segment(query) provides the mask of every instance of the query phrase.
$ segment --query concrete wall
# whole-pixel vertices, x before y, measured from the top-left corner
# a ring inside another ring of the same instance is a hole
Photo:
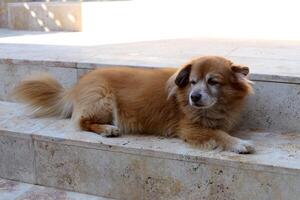
[[[8,28],[16,30],[22,30],[45,31],[47,32],[52,31],[81,31],[81,3],[77,2],[43,2],[45,3],[37,2],[28,2],[24,3],[8,3]]]
[[[10,3],[27,2],[46,2],[46,0],[0,0],[0,28],[7,28],[8,26],[8,8],[7,4]],[[48,0],[51,2],[64,2],[62,1],[71,2],[80,2],[97,1],[120,1],[118,0]]]
[[[7,28],[8,24],[8,16],[7,3],[19,2],[23,2],[26,0],[1,0],[0,3],[0,28]]]

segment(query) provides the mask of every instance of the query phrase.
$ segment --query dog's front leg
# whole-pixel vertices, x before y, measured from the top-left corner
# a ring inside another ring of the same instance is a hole
[[[180,138],[181,138],[188,143],[193,145],[199,147],[207,149],[219,149],[243,154],[248,153],[250,153],[254,151],[254,147],[252,142],[250,141],[244,140],[231,136],[227,133],[221,130],[215,129],[206,129],[191,128],[183,130],[180,134]]]

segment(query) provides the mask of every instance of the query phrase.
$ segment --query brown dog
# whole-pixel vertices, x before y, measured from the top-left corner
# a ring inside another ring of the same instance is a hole
[[[191,144],[211,149],[218,148],[239,153],[248,153],[254,150],[251,142],[233,137],[226,133],[233,125],[239,114],[246,96],[253,90],[245,76],[250,72],[247,67],[235,65],[230,61],[221,57],[212,56],[198,58],[191,61],[178,70],[171,68],[150,69],[140,68],[118,67],[97,69],[83,76],[71,90],[64,90],[58,82],[47,75],[41,76],[24,81],[16,87],[14,94],[21,101],[30,105],[36,116],[50,116],[71,117],[82,130],[90,131],[110,137],[117,136],[121,134],[153,134],[165,136],[176,136]]]

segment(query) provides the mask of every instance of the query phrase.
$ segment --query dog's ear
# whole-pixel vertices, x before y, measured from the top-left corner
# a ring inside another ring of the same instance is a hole
[[[231,80],[233,84],[232,86],[240,91],[245,91],[248,93],[253,93],[253,90],[251,85],[254,83],[248,79],[249,72],[249,68],[245,66],[232,64],[231,69],[234,75],[232,76]]]
[[[249,68],[245,66],[239,65],[235,65],[234,63],[231,67],[231,70],[235,73],[239,74],[240,75],[247,76],[249,73]]]
[[[191,70],[192,66],[193,65],[189,63],[189,64],[184,65],[183,67],[171,76],[168,80],[166,84],[166,89],[168,96],[167,100],[168,99],[169,99],[176,94],[177,89],[180,88],[181,88],[187,85],[189,81],[189,77]]]
[[[186,86],[189,82],[189,76],[191,71],[192,65],[193,64],[188,64],[186,65],[180,70],[175,79],[175,84],[180,88]]]

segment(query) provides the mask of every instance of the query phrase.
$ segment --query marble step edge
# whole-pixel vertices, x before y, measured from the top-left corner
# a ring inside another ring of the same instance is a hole
[[[96,196],[70,191],[55,188],[21,182],[13,180],[5,179],[0,178],[0,200],[23,200],[35,198],[52,199],[66,200],[70,199],[75,200],[113,200],[113,199]]]
[[[237,137],[254,140],[256,147],[256,154],[242,155],[229,152],[207,151],[192,147],[177,138],[166,138],[150,136],[125,136],[114,138],[106,138],[93,133],[75,130],[72,121],[68,119],[43,118],[45,119],[31,118],[24,113],[20,104],[4,102],[0,102],[0,177],[72,191],[118,199],[157,199],[202,199],[196,196],[214,196],[225,195],[216,189],[222,185],[227,189],[226,195],[234,195],[235,199],[266,199],[271,196],[280,194],[283,199],[296,199],[299,190],[298,185],[300,174],[300,134],[275,131],[253,130],[254,131],[243,130],[238,133]],[[249,187],[254,190],[249,191]],[[250,198],[249,195],[255,196]]]
[[[47,59],[49,60],[26,59],[4,58],[0,58],[0,64],[17,65],[40,65],[50,67],[73,68],[78,69],[82,69],[86,70],[101,67],[111,67],[115,66],[134,67],[152,68],[154,69],[160,67],[169,67],[165,66],[151,63],[134,63],[120,64],[121,61],[117,61],[116,63],[96,62],[83,62],[69,61],[55,60]],[[264,73],[251,73],[250,77],[252,81],[272,82],[281,83],[296,84],[300,84],[300,76],[296,75],[295,76],[287,75],[272,74],[272,73],[268,74]],[[125,63],[128,61],[124,61]]]
[[[29,139],[32,143],[34,149],[37,142],[46,142],[58,145],[71,146],[108,152],[114,152],[131,155],[171,160],[218,166],[227,167],[245,170],[269,172],[279,174],[291,174],[300,175],[300,165],[296,164],[282,163],[277,163],[254,159],[247,159],[253,156],[250,154],[243,155],[230,152],[224,152],[201,150],[190,146],[178,139],[165,138],[150,136],[126,136],[119,138],[106,138],[89,132],[77,131],[72,129],[67,131],[57,129],[55,132],[51,126],[56,125],[56,123],[60,125],[66,123],[65,120],[44,119],[36,120],[35,118],[35,123],[49,124],[33,132],[28,132],[14,131],[11,127],[8,129],[0,127],[0,136],[15,138],[16,140],[21,139]],[[33,125],[30,121],[32,119],[26,119],[24,120],[18,120],[18,123],[23,124]],[[47,130],[49,125],[51,130]]]

